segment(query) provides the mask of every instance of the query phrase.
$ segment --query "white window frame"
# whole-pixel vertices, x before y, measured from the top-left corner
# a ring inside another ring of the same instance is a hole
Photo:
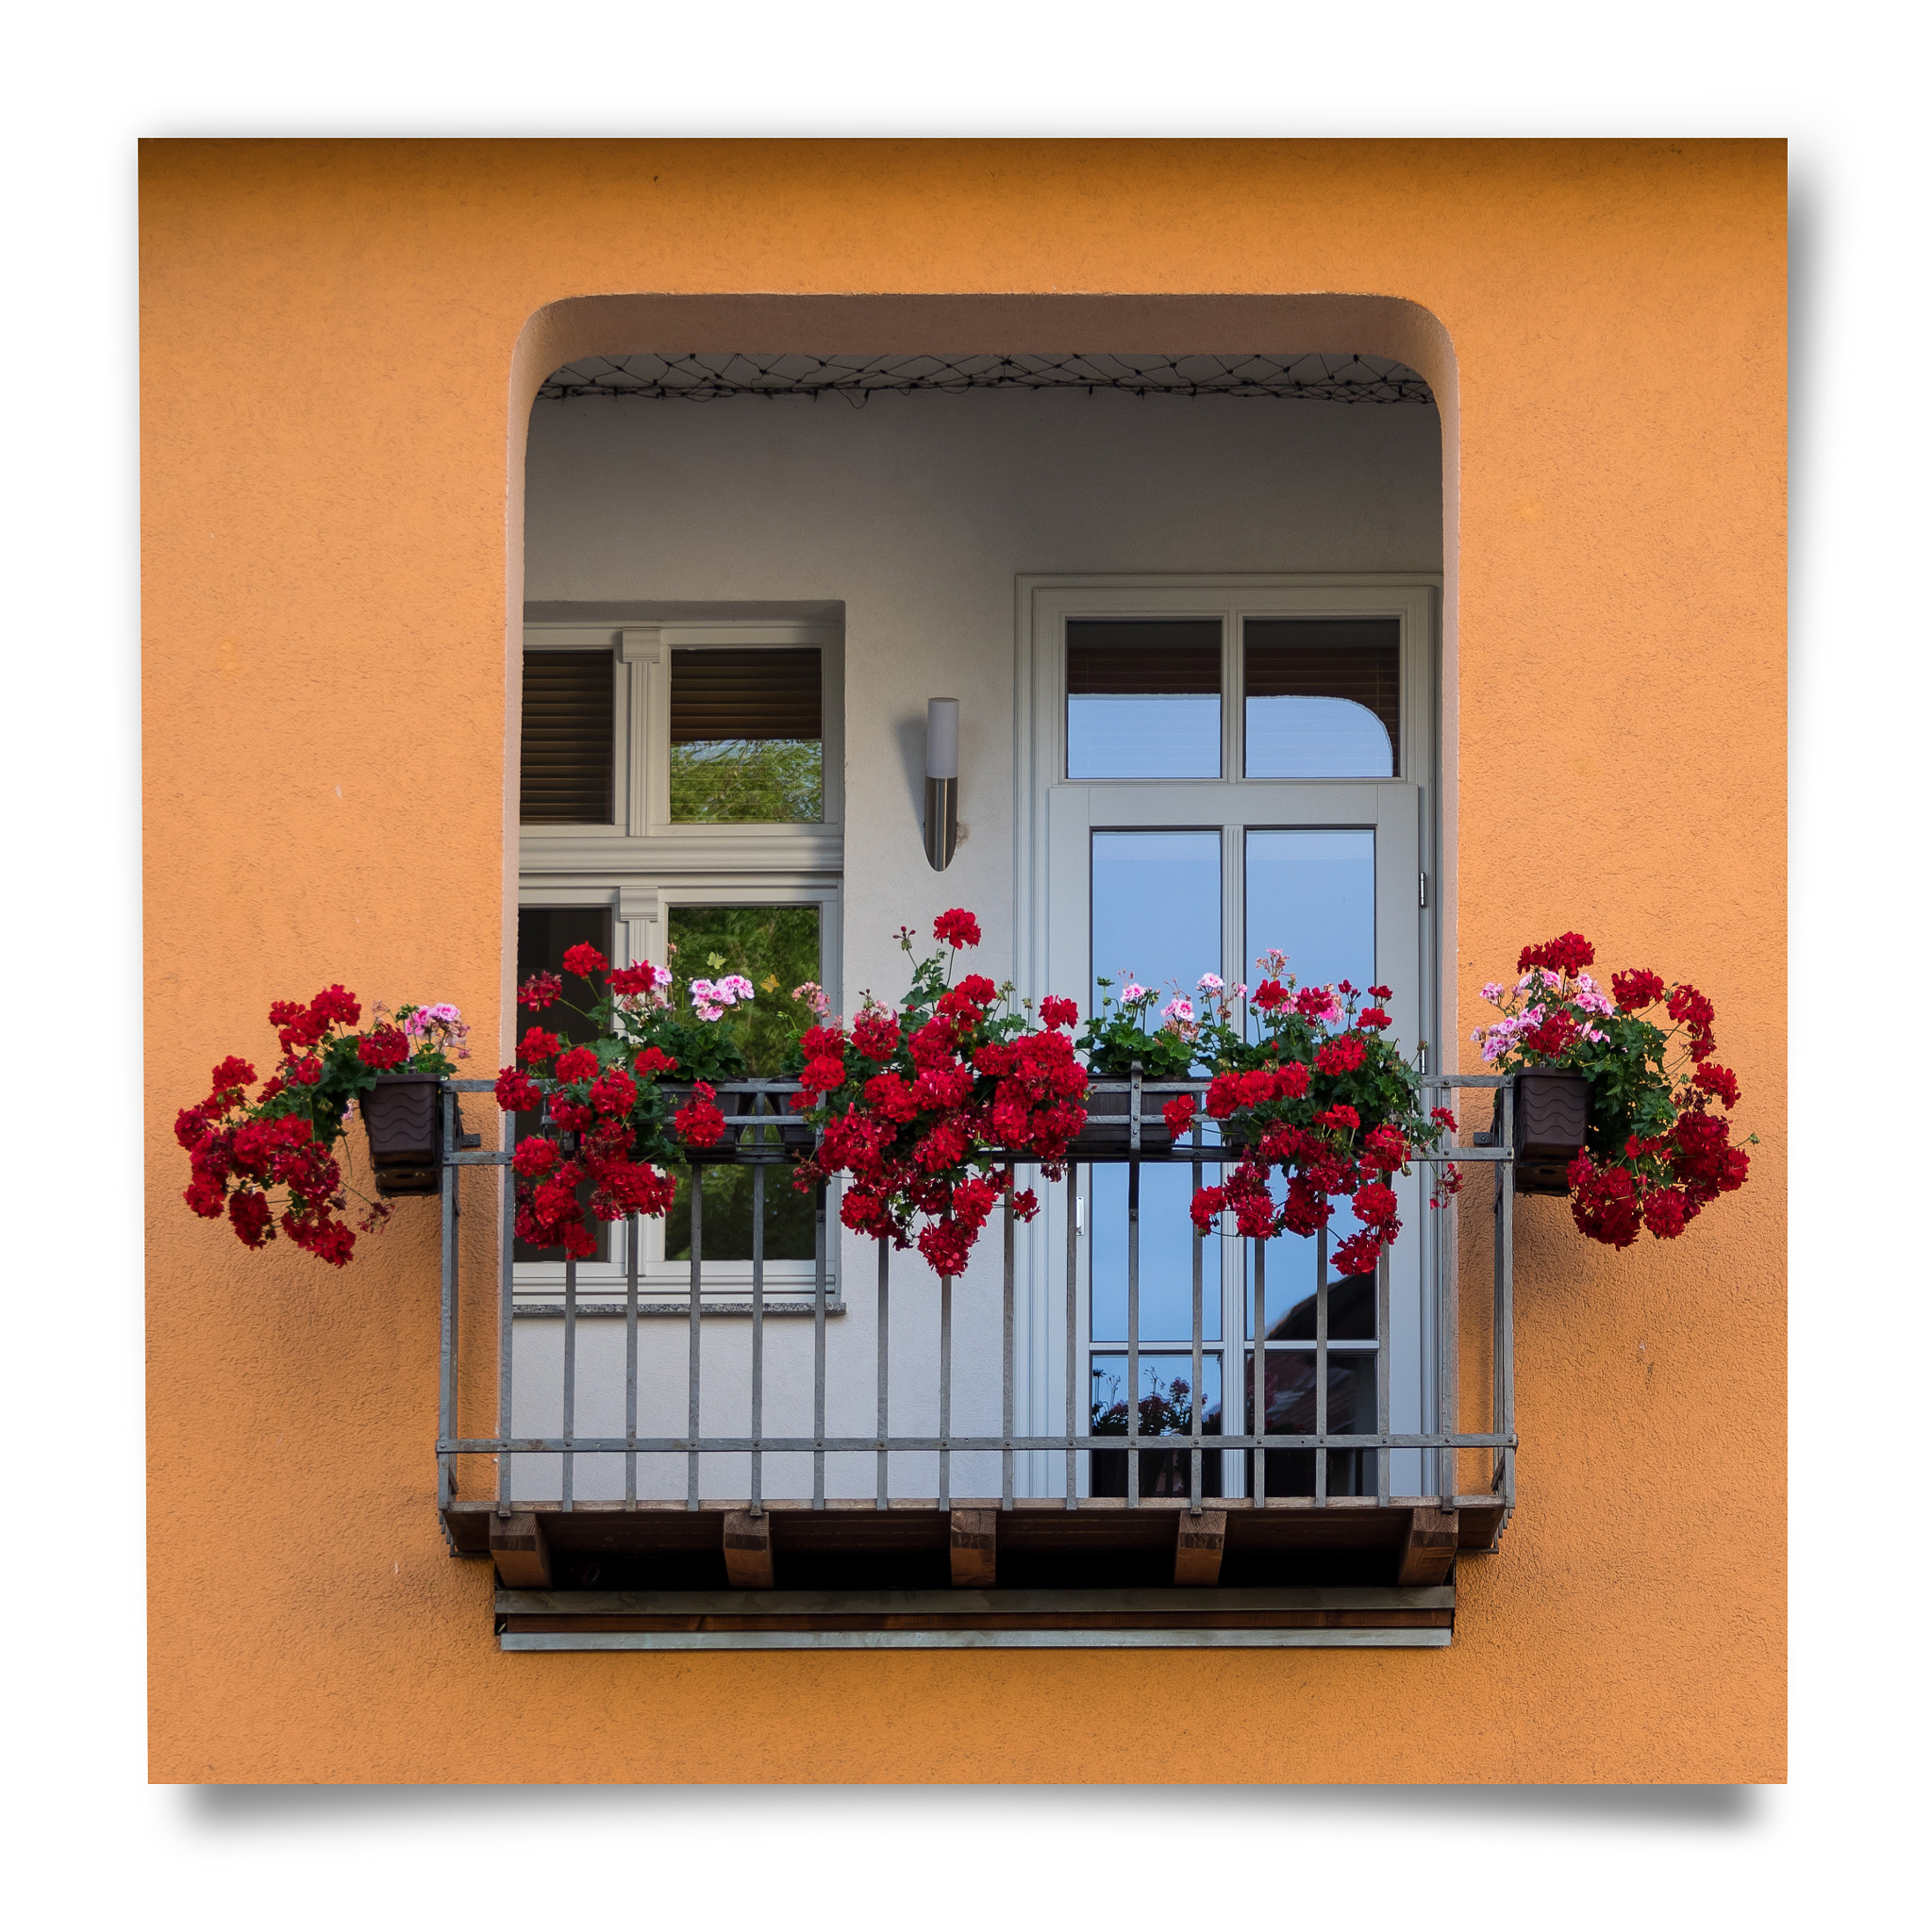
[[[1084,970],[1071,978],[1071,949],[1054,941],[1051,908],[1068,857],[1082,829],[1052,808],[1058,792],[1085,824],[1108,823],[1107,798],[1133,804],[1118,823],[1134,824],[1157,799],[1157,818],[1178,824],[1245,817],[1230,795],[1278,797],[1281,824],[1293,824],[1314,802],[1349,796],[1348,822],[1378,824],[1375,789],[1415,788],[1418,919],[1413,1009],[1397,1015],[1407,1042],[1431,1041],[1430,1066],[1441,1065],[1436,875],[1440,869],[1439,574],[1023,575],[1016,583],[1015,737],[1015,966],[1022,991],[1033,999],[1054,991],[1090,1007],[1091,987]],[[1243,621],[1265,618],[1393,617],[1401,624],[1401,712],[1394,774],[1389,780],[1244,776]],[[1223,624],[1222,769],[1220,777],[1070,779],[1066,774],[1065,625],[1085,619],[1212,618]],[[1034,1431],[1057,1430],[1064,1383],[1065,1225],[1055,1189],[1046,1213],[1020,1231],[1028,1291],[1015,1365]],[[1245,1406],[1244,1242],[1222,1236],[1223,1338],[1203,1351],[1221,1355],[1224,1405]],[[1444,1307],[1441,1286],[1445,1250],[1436,1214],[1406,1214],[1405,1239],[1415,1239],[1424,1325],[1418,1341],[1426,1362]],[[1242,875],[1239,828],[1224,831],[1224,955],[1238,969],[1245,952],[1243,894],[1229,888]],[[1082,1183],[1077,1341],[1081,1364],[1117,1346],[1090,1337],[1091,1220]],[[1058,1493],[1064,1473],[1052,1457],[1031,1457],[1027,1479],[1034,1493]],[[1239,1493],[1239,1451],[1224,1456],[1226,1494]]]
[[[643,625],[549,623],[525,626],[525,651],[610,649],[614,682],[613,819],[605,824],[519,826],[519,907],[610,908],[613,964],[668,964],[668,912],[678,905],[817,905],[820,909],[822,974],[836,1002],[842,984],[843,728],[843,637],[841,625],[820,622],[716,620]],[[824,816],[816,824],[673,824],[668,811],[671,651],[709,648],[800,648],[821,650]],[[689,1297],[689,1263],[663,1259],[663,1224],[647,1219],[639,1256],[641,1293],[652,1304]],[[613,1224],[608,1261],[578,1263],[578,1295],[602,1300],[625,1291],[627,1224]],[[520,1307],[548,1306],[562,1294],[563,1262],[517,1262],[513,1284]],[[703,1272],[705,1298],[738,1302],[750,1290],[751,1263],[706,1259]],[[812,1292],[814,1262],[767,1260],[765,1292],[780,1302]],[[828,1295],[838,1302],[838,1241],[828,1241]]]

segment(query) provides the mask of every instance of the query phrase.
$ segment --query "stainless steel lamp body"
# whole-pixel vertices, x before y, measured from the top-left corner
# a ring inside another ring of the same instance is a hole
[[[924,837],[925,854],[933,869],[943,872],[953,859],[958,841],[958,700],[950,698],[930,699],[927,708],[926,777]]]
[[[924,840],[925,855],[934,870],[944,871],[954,857],[958,841],[958,778],[928,776],[925,781]]]

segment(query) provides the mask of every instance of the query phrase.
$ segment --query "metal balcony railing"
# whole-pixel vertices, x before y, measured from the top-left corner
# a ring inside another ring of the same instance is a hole
[[[1490,1427],[1462,1430],[1457,1311],[1445,1295],[1442,1269],[1424,1273],[1438,1428],[1395,1430],[1391,1420],[1390,1257],[1385,1252],[1376,1274],[1375,1428],[1329,1431],[1330,1333],[1326,1236],[1318,1237],[1313,1342],[1280,1343],[1253,1322],[1251,1414],[1259,1425],[1225,1435],[1208,1429],[1201,1390],[1204,1352],[1238,1362],[1245,1348],[1239,1335],[1208,1336],[1204,1319],[1203,1240],[1193,1232],[1191,1426],[1181,1435],[1141,1431],[1141,1233],[1138,1168],[1181,1164],[1195,1171],[1233,1162],[1237,1151],[1206,1139],[1213,1124],[1198,1119],[1189,1138],[1168,1149],[1141,1142],[1173,1095],[1206,1093],[1206,1081],[1094,1083],[1094,1093],[1126,1095],[1125,1131],[1118,1147],[1076,1155],[1073,1166],[1125,1164],[1130,1170],[1125,1253],[1127,1398],[1124,1433],[1096,1431],[1077,1384],[1082,1353],[1077,1216],[1066,1210],[1064,1279],[1022,1283],[1010,1194],[997,1230],[1004,1264],[999,1306],[1000,1423],[998,1433],[954,1430],[955,1285],[909,1254],[923,1294],[938,1301],[937,1430],[893,1433],[894,1383],[889,1370],[893,1274],[891,1244],[875,1244],[875,1406],[868,1425],[836,1427],[828,1407],[828,1243],[840,1225],[824,1187],[817,1190],[811,1299],[811,1433],[768,1434],[764,1202],[769,1174],[789,1163],[771,1124],[785,1116],[796,1082],[745,1081],[719,1090],[746,1096],[724,1158],[752,1171],[748,1431],[706,1434],[700,1425],[707,1324],[745,1318],[707,1305],[703,1235],[705,1165],[692,1170],[683,1426],[647,1428],[640,1399],[640,1315],[647,1309],[636,1239],[625,1241],[623,1433],[578,1433],[578,1264],[563,1268],[559,1432],[514,1434],[516,1296],[511,1188],[500,1174],[489,1209],[499,1216],[494,1424],[491,1434],[459,1430],[458,1336],[488,1331],[487,1314],[473,1307],[466,1325],[458,1235],[467,1177],[474,1211],[476,1169],[506,1170],[515,1124],[508,1119],[501,1149],[461,1145],[458,1096],[489,1092],[487,1081],[445,1081],[442,1090],[441,1286],[437,1495],[445,1513],[457,1498],[459,1457],[494,1458],[496,1513],[522,1509],[512,1474],[521,1458],[546,1458],[561,1476],[550,1508],[575,1509],[580,1458],[623,1458],[623,1499],[597,1507],[640,1508],[639,1465],[683,1458],[686,1509],[701,1507],[701,1458],[730,1454],[749,1467],[749,1514],[764,1511],[768,1457],[810,1457],[810,1508],[826,1508],[826,1457],[859,1454],[873,1458],[876,1509],[909,1507],[891,1493],[891,1457],[913,1452],[937,1460],[937,1510],[952,1508],[955,1456],[998,1457],[1001,1509],[1038,1493],[1040,1469],[1069,1513],[1083,1509],[1079,1457],[1125,1456],[1125,1508],[1141,1508],[1142,1455],[1158,1452],[1187,1457],[1189,1512],[1204,1507],[1204,1457],[1245,1451],[1250,1508],[1329,1507],[1329,1452],[1374,1451],[1375,1504],[1389,1506],[1392,1452],[1417,1451],[1431,1486],[1396,1503],[1501,1507],[1498,1527],[1515,1506],[1512,1265],[1513,1089],[1496,1075],[1432,1075],[1430,1090],[1502,1090],[1497,1145],[1458,1144],[1424,1158],[1495,1168],[1493,1284],[1489,1325]],[[1015,1323],[1023,1291],[1037,1327],[1042,1292],[1064,1327],[1064,1391],[1058,1430],[1016,1424]],[[1271,1352],[1292,1345],[1314,1357],[1314,1429],[1269,1431],[1266,1372]],[[1269,1453],[1313,1451],[1313,1496],[1269,1497]],[[1489,1471],[1486,1492],[1457,1497],[1457,1473],[1473,1451]],[[1268,1242],[1252,1245],[1256,1308],[1264,1310]]]

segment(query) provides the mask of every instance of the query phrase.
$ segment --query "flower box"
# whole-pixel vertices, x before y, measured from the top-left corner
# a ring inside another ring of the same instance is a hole
[[[1096,1152],[1114,1152],[1130,1146],[1131,1106],[1134,1096],[1129,1092],[1090,1091],[1086,1097],[1087,1123],[1068,1144],[1069,1157],[1075,1158]],[[1144,1092],[1141,1097],[1141,1147],[1143,1152],[1167,1152],[1172,1144],[1172,1135],[1159,1111]]]
[[[1577,1071],[1552,1069],[1516,1074],[1514,1119],[1515,1185],[1517,1193],[1566,1197],[1572,1192],[1567,1167],[1585,1144],[1590,1116],[1591,1083],[1587,1075]],[[1494,1104],[1492,1132],[1501,1136],[1503,1101],[1499,1089]]]
[[[440,1194],[441,1182],[441,1110],[439,1100],[441,1081],[434,1074],[378,1074],[375,1088],[360,1100],[360,1109],[367,1132],[374,1175],[378,1193],[385,1197]]]

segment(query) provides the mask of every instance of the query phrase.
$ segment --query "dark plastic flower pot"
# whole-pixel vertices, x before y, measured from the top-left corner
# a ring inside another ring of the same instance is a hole
[[[368,1136],[373,1171],[378,1193],[385,1197],[440,1194],[441,1178],[441,1113],[439,1078],[432,1074],[378,1074],[375,1090],[361,1098],[360,1110]]]
[[[1086,1095],[1087,1122],[1079,1133],[1069,1142],[1068,1157],[1075,1159],[1096,1153],[1116,1153],[1129,1148],[1131,1094],[1126,1092],[1090,1092]],[[1141,1094],[1141,1149],[1144,1152],[1166,1152],[1172,1147],[1172,1136],[1158,1108],[1151,1110],[1153,1096]]]
[[[1516,1192],[1567,1197],[1572,1192],[1566,1169],[1586,1142],[1590,1112],[1590,1084],[1587,1074],[1563,1069],[1519,1073],[1515,1077],[1514,1121]],[[1501,1135],[1502,1096],[1499,1089],[1493,1106],[1491,1132]]]

